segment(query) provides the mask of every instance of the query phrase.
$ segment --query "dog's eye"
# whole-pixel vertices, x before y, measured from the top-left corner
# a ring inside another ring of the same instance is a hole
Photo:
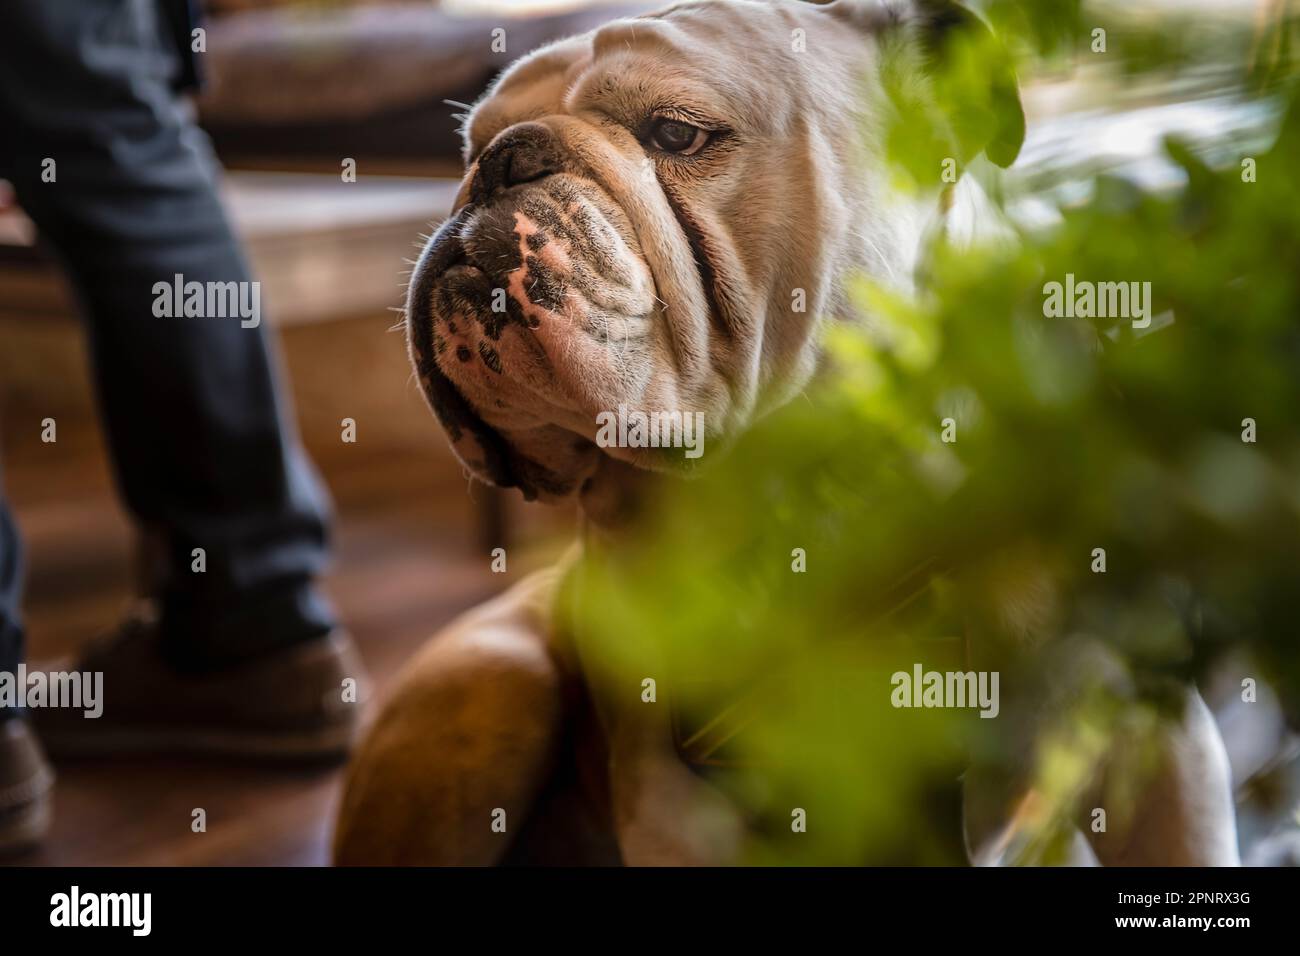
[[[658,119],[652,127],[649,138],[654,147],[668,153],[683,155],[693,155],[701,149],[709,139],[708,131],[680,121],[671,119]]]

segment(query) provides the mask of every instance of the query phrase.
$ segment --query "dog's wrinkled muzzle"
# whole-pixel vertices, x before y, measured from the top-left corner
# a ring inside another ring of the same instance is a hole
[[[440,350],[445,351],[446,343],[437,332],[433,305],[436,286],[451,267],[463,259],[464,253],[458,233],[471,209],[466,206],[441,226],[426,245],[412,274],[408,291],[406,318],[408,342],[412,360],[428,403],[449,438],[453,449],[462,462],[484,481],[504,488],[519,487],[527,499],[536,497],[536,491],[520,483],[513,470],[502,437],[484,422],[439,367],[437,359]]]
[[[592,181],[565,168],[555,138],[538,123],[525,123],[504,132],[474,165],[464,204],[435,234],[420,256],[408,290],[408,330],[411,352],[426,395],[460,459],[482,480],[503,487],[519,487],[527,498],[560,498],[575,492],[599,464],[600,453],[592,441],[598,411],[618,404],[623,389],[637,384],[629,375],[628,351],[643,348],[655,307],[654,283],[631,228],[618,205]]]

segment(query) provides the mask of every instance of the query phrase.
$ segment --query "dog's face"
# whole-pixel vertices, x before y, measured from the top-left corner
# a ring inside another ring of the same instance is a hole
[[[878,141],[880,37],[902,29],[909,13],[862,0],[822,7],[799,2],[714,0],[678,6],[656,16],[612,23],[588,35],[546,48],[514,65],[472,111],[466,127],[467,173],[453,214],[426,246],[412,276],[408,297],[408,336],[421,383],[460,458],[480,479],[549,500],[579,491],[610,457],[644,468],[669,469],[690,463],[679,448],[599,446],[599,415],[620,410],[701,416],[712,448],[805,385],[817,362],[817,324],[842,312],[840,280],[857,269],[885,281],[908,282],[926,212],[915,199],[891,195]]]

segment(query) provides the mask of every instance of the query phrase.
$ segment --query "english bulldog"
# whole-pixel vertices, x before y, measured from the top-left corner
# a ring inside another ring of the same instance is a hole
[[[614,537],[649,482],[678,481],[686,456],[597,441],[600,415],[622,407],[702,413],[713,450],[804,388],[817,371],[826,324],[855,319],[843,283],[859,274],[908,292],[915,281],[924,240],[936,227],[966,233],[988,210],[970,177],[945,187],[936,164],[933,188],[899,191],[887,171],[883,127],[902,97],[933,104],[939,140],[955,163],[1012,163],[1024,136],[1024,118],[1011,72],[992,74],[976,102],[988,107],[957,112],[928,83],[954,38],[987,28],[956,3],[916,0],[843,0],[825,5],[785,0],[702,0],[608,26],[536,51],[507,70],[470,112],[465,129],[466,174],[452,213],[423,250],[410,281],[406,313],[410,354],[426,397],[464,466],[479,480],[543,501],[578,499],[588,535]],[[585,679],[582,658],[554,625],[556,590],[565,568],[538,573],[444,628],[411,662],[351,764],[337,826],[334,854],[340,864],[717,863],[734,861],[745,841],[744,824],[725,798],[679,760],[664,708],[630,709],[608,700]],[[1197,697],[1159,788],[1167,819],[1186,823],[1175,835],[1137,832],[1096,850],[1104,861],[1225,863],[1236,853],[1222,744]],[[968,835],[975,857],[1007,843],[1006,819],[1016,802],[1002,799]],[[792,308],[793,290],[802,290],[804,308]]]

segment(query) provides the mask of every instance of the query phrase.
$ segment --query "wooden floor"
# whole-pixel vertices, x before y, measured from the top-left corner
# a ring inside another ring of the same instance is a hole
[[[404,360],[394,342],[394,359],[375,374],[403,408],[384,419],[388,434],[405,427],[414,433],[408,446],[366,444],[366,419],[358,419],[359,443],[345,446],[321,422],[320,408],[304,410],[307,442],[334,494],[337,510],[336,567],[326,582],[382,693],[404,660],[449,618],[509,584],[563,545],[562,522],[539,518],[546,530],[512,548],[509,574],[490,573],[488,550],[480,535],[475,498],[485,490],[471,487],[445,454],[441,435],[410,390]],[[148,865],[319,865],[328,862],[329,833],[339,788],[340,770],[283,768],[226,761],[165,759],[59,762],[54,831],[43,848],[6,862],[27,864]],[[42,446],[19,440],[6,441],[5,483],[27,543],[29,660],[65,653],[113,624],[131,597],[132,531],[116,501],[93,418],[68,414],[59,419],[59,444]],[[320,347],[289,335],[286,349],[291,369]],[[4,422],[11,434],[24,428],[24,414],[9,407]],[[191,832],[192,809],[206,810],[207,832]],[[312,396],[306,375],[297,389],[300,406]]]

